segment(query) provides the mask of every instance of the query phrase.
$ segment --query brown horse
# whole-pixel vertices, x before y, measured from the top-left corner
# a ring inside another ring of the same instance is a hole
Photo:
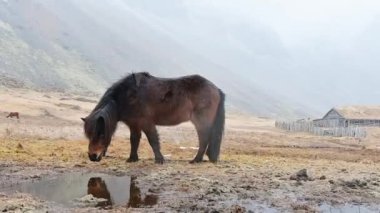
[[[15,118],[19,119],[19,113],[17,112],[10,112],[6,118],[10,118],[17,117]]]
[[[197,131],[199,140],[199,148],[197,154],[191,163],[203,161],[203,155],[206,152],[211,162],[216,162],[219,156],[221,143],[224,127],[225,116],[224,105],[224,93],[208,80],[198,75],[187,76],[174,79],[166,78],[159,78],[152,76],[147,72],[131,74],[117,82],[107,90],[95,108],[86,118],[81,118],[84,122],[84,130],[86,135],[89,140],[89,149],[88,154],[91,161],[100,161],[106,152],[117,125],[117,121],[122,121],[129,127],[130,131],[131,152],[128,162],[134,162],[138,161],[138,156],[137,152],[139,145],[142,131],[145,133],[152,148],[155,156],[155,163],[164,163],[164,158],[161,153],[158,134],[156,129],[156,125],[163,125],[165,126],[176,125],[186,121],[191,121],[194,125]]]

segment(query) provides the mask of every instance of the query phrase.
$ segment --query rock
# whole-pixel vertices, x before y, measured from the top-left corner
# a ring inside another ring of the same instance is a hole
[[[314,181],[314,178],[309,174],[311,173],[308,173],[307,169],[303,169],[294,174],[290,176],[290,180],[303,181]]]
[[[22,150],[23,148],[22,144],[18,143],[17,148],[17,149]]]
[[[90,207],[94,207],[99,203],[108,201],[106,199],[102,198],[97,198],[92,195],[93,194],[88,194],[81,198],[75,199],[74,202],[80,206]]]
[[[221,194],[220,190],[217,189],[219,188],[213,187],[211,189],[210,187],[206,193],[207,195],[211,194],[220,195]]]
[[[32,179],[36,179],[40,178],[40,176],[35,174],[33,175],[28,176]]]
[[[238,174],[238,171],[237,171],[233,169],[228,169],[230,170],[226,170],[225,173],[228,174]]]
[[[319,178],[321,180],[326,180],[326,176],[324,175]]]
[[[42,209],[43,208],[41,205],[27,197],[22,197],[25,195],[20,194],[20,198],[14,197],[6,199],[7,200],[1,199],[0,202],[0,212],[44,212]],[[41,209],[40,210],[37,211],[37,209]]]
[[[115,172],[119,170],[117,167],[112,167],[110,168],[109,169]]]
[[[247,212],[246,208],[242,206],[238,205],[234,205],[230,207],[228,212],[239,213]]]
[[[366,181],[363,181],[356,179],[349,181],[342,181],[341,185],[345,186],[352,189],[357,189],[367,187],[367,185],[368,185]]]
[[[294,211],[299,212],[316,212],[316,210],[312,207],[306,204],[293,204],[291,205]]]
[[[156,188],[151,188],[147,191],[151,193],[156,193],[156,194],[160,192],[160,190],[157,186]]]

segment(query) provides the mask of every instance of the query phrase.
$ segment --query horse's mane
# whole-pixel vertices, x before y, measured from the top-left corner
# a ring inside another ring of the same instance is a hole
[[[106,92],[93,110],[85,119],[86,120],[85,125],[85,132],[88,138],[91,138],[99,136],[96,132],[99,127],[96,125],[104,125],[104,135],[106,139],[111,139],[112,135],[116,129],[117,117],[117,108],[116,103],[113,97],[114,90],[111,86]],[[99,124],[99,119],[103,119],[104,124]]]
[[[104,136],[107,140],[111,139],[113,134],[116,129],[117,119],[117,110],[115,101],[111,100],[107,103],[105,103],[95,111],[94,111],[86,118],[85,127],[85,132],[88,138],[90,138],[97,139],[94,137],[99,137],[99,134],[97,132],[99,128],[104,128]]]
[[[140,81],[137,79],[141,76],[146,77],[153,77],[147,72],[141,72],[137,73],[131,73],[126,76],[115,83],[110,87],[109,87],[96,106],[92,112],[92,113],[103,107],[106,104],[110,102],[108,101],[114,100],[118,97],[116,97],[120,92],[124,92],[128,89],[133,86],[136,86],[136,81]]]
[[[128,90],[132,86],[136,86],[136,78],[141,75],[145,77],[150,76],[149,73],[144,72],[142,73],[132,73],[121,79],[115,83],[109,88],[107,90],[91,113],[85,118],[86,122],[85,127],[85,132],[88,138],[95,137],[97,136],[96,132],[99,117],[104,119],[105,135],[106,139],[110,140],[113,134],[116,129],[116,125],[118,121],[118,110],[116,100],[119,94]]]

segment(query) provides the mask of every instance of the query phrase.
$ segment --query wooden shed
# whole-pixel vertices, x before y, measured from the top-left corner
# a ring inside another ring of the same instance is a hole
[[[313,121],[315,126],[322,127],[337,127],[360,126],[380,126],[380,106],[345,106],[347,107],[334,108],[329,111],[322,119],[318,119]]]

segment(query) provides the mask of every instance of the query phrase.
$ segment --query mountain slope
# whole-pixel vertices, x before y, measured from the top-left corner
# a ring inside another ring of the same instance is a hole
[[[20,80],[30,87],[63,90],[80,92],[89,91],[100,93],[114,81],[132,71],[146,70],[157,76],[168,77],[197,73],[209,78],[227,93],[228,104],[253,112],[261,116],[297,116],[304,115],[306,110],[289,101],[280,101],[282,96],[267,92],[255,86],[249,78],[245,79],[204,56],[196,52],[176,37],[175,33],[169,31],[146,17],[132,6],[120,0],[111,1],[106,4],[87,0],[79,1],[69,0],[65,1],[51,0],[32,0],[28,1],[0,1],[0,74]]]

